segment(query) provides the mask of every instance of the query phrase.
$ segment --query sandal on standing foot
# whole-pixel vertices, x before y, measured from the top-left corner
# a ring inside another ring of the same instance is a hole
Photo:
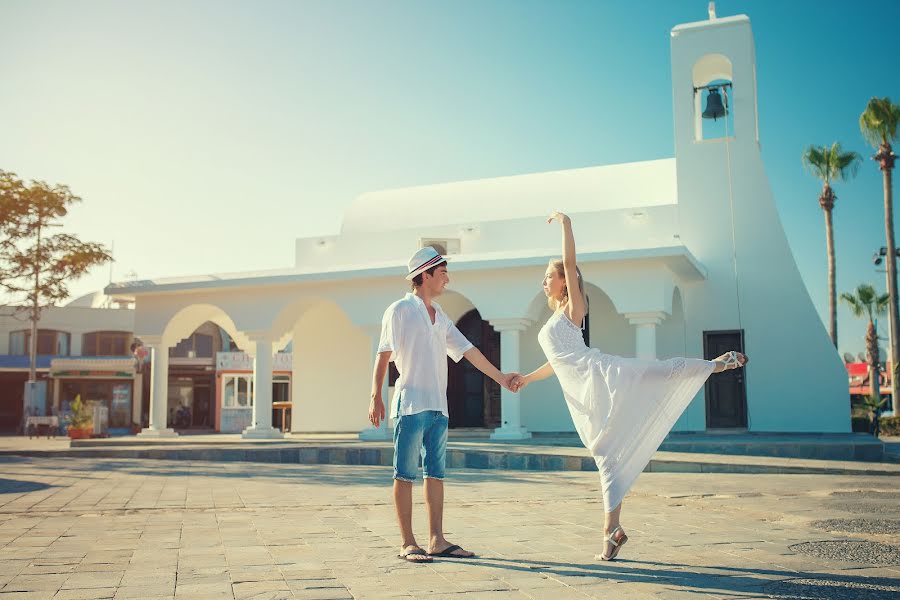
[[[610,555],[600,554],[594,557],[602,561],[611,561],[615,559],[621,547],[628,541],[628,537],[619,525],[606,537],[605,541],[613,545],[613,549]],[[617,541],[615,538],[617,532],[622,531],[622,536]]]

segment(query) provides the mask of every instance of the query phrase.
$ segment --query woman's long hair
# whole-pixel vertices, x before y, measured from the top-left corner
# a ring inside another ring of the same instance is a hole
[[[563,304],[567,303],[569,298],[568,281],[563,291],[563,298],[561,302],[557,303],[556,299],[548,296],[548,305],[550,309],[555,311]],[[584,301],[585,311],[587,311],[587,302],[584,295],[584,287],[582,275],[580,269],[576,266],[578,289],[581,296]],[[564,264],[562,260],[551,260],[549,264],[564,280],[565,276]]]

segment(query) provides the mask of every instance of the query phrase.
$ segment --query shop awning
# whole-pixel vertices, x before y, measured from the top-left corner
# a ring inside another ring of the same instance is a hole
[[[78,357],[76,358],[55,358],[50,361],[50,377],[55,378],[79,378],[132,379],[135,374],[135,363],[132,357]]]
[[[0,355],[0,371],[28,371],[30,368],[30,357],[26,355]],[[45,371],[50,368],[50,364],[53,357],[44,355],[38,355],[36,361],[36,366],[37,370]]]

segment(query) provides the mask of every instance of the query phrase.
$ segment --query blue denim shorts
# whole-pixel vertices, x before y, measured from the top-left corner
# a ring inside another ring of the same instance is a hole
[[[448,425],[448,418],[439,411],[425,411],[413,414],[401,416],[394,421],[394,479],[410,482],[416,481],[420,456],[422,457],[423,473],[425,478],[444,479]]]

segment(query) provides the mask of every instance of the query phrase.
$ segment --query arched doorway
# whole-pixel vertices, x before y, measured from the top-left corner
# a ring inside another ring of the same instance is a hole
[[[493,428],[500,425],[500,385],[485,376],[468,361],[464,359],[457,364],[448,358],[448,389],[449,427],[454,428],[470,427],[485,428]],[[485,357],[495,365],[500,366],[500,336],[487,321],[483,320],[477,310],[473,309],[466,313],[455,324],[462,334],[483,353]]]
[[[167,411],[167,425],[180,431],[191,430],[212,430],[216,428],[216,357],[219,352],[238,351],[236,344],[222,327],[211,321],[206,321],[194,330],[191,335],[181,340],[173,347],[169,348],[169,377]]]

